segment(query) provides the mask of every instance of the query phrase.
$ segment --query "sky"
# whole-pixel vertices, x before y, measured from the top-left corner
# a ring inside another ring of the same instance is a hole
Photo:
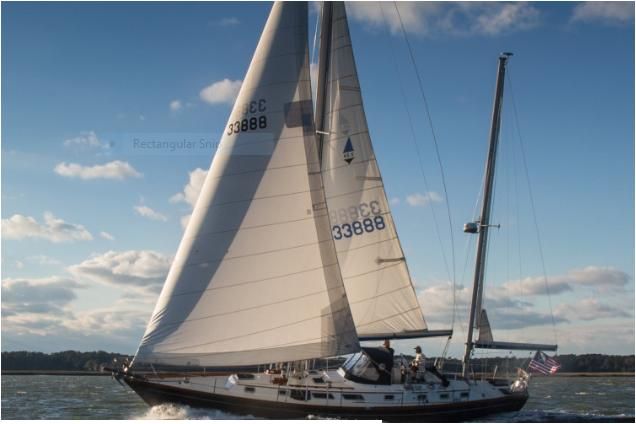
[[[449,328],[453,313],[453,279],[457,312],[450,354],[457,357],[463,351],[476,238],[462,232],[462,224],[476,219],[486,153],[498,54],[513,51],[508,68],[492,221],[501,226],[491,230],[484,300],[496,340],[559,343],[559,353],[634,354],[634,3],[444,3],[400,3],[398,7],[415,60],[414,68],[393,3],[347,3],[347,9],[369,128],[400,237],[427,323],[431,329]],[[268,14],[271,3],[2,3],[2,350],[106,350],[133,354],[142,336]],[[396,350],[410,353],[417,342],[429,356],[441,354],[445,339],[396,342]],[[173,141],[188,140],[193,145],[158,149],[137,149],[135,141],[143,138]],[[317,6],[310,5],[310,49],[313,45]],[[433,132],[439,149],[446,189],[437,160]]]

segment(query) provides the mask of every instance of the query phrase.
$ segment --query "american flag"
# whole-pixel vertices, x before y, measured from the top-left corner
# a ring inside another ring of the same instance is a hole
[[[537,351],[533,359],[529,362],[528,368],[545,374],[555,374],[561,366],[557,361],[541,351]]]

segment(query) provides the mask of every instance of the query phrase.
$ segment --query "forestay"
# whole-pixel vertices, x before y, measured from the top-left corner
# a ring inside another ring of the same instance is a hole
[[[391,336],[426,329],[426,324],[414,290],[394,224],[369,135],[343,2],[324,3],[323,14],[317,110],[317,128],[321,138],[323,179],[338,258],[357,331],[360,337],[386,334]]]
[[[326,210],[313,122],[307,40],[307,4],[303,2],[275,3],[269,17],[201,192],[136,357],[135,361],[179,365],[220,366],[278,362],[347,354],[360,349],[338,265]]]

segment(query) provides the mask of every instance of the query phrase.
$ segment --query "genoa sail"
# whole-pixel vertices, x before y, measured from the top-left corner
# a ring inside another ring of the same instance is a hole
[[[361,339],[394,335],[411,332],[423,333],[427,328],[411,279],[390,210],[368,130],[352,48],[344,2],[324,2],[322,28],[316,124],[320,140],[323,181],[338,258],[357,331]]]
[[[277,3],[272,9],[208,174],[162,291],[135,358],[136,362],[176,365],[211,366],[245,365],[290,361],[351,353],[359,350],[359,343],[339,267],[326,208],[316,141],[311,94],[307,38],[308,14],[306,2]]]

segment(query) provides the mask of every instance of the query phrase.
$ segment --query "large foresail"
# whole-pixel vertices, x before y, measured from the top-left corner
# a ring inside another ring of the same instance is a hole
[[[313,121],[307,39],[307,5],[304,1],[274,4],[189,223],[134,361],[178,365],[221,366],[279,362],[351,353],[359,349],[358,341],[339,268],[326,211]]]
[[[357,331],[360,337],[418,332],[427,328],[411,279],[394,224],[368,130],[353,53],[345,9],[343,2],[325,3],[323,12],[317,110],[316,122],[321,146],[323,179],[338,258]]]

